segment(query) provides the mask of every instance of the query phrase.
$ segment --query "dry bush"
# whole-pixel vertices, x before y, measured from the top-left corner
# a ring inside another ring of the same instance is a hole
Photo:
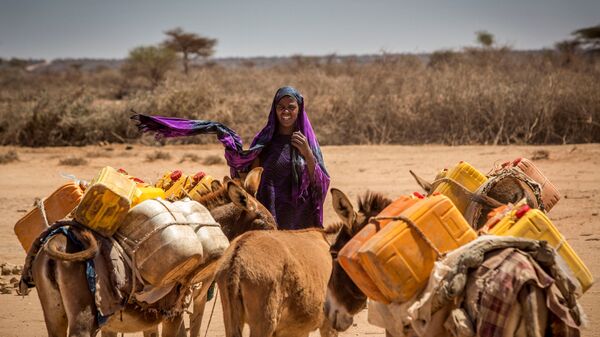
[[[149,162],[153,162],[159,160],[169,160],[171,159],[171,155],[170,153],[158,150],[156,151],[155,151],[146,155],[146,161]]]
[[[108,158],[112,157],[113,148],[105,148],[104,150],[96,149],[97,150],[88,151],[85,156],[89,158]]]
[[[191,153],[185,153],[180,160],[179,163],[182,163],[186,161],[197,162],[201,161],[201,157],[195,154]]]
[[[1,153],[0,156],[0,164],[7,164],[13,162],[20,160],[19,159],[17,152],[13,150],[10,150],[5,153]]]
[[[53,146],[95,144],[101,141],[124,143],[135,141],[141,136],[129,118],[132,108],[141,113],[220,121],[238,132],[245,142],[249,142],[266,121],[273,95],[278,87],[288,84],[297,87],[306,98],[306,108],[321,144],[409,144],[432,143],[455,144],[548,144],[600,142],[600,62],[578,55],[566,65],[557,52],[516,52],[503,48],[436,52],[428,57],[385,54],[366,60],[360,58],[329,56],[322,58],[295,56],[283,64],[267,67],[225,68],[221,66],[194,67],[187,77],[177,72],[169,73],[166,80],[152,91],[145,90],[115,71],[106,70],[90,73],[33,74],[17,70],[0,70],[0,145]],[[207,135],[169,139],[169,143],[216,143],[216,137]]]
[[[202,162],[203,165],[207,165],[208,166],[213,165],[217,165],[222,164],[225,162],[222,156],[216,155],[209,155],[203,159]]]
[[[69,158],[64,158],[59,160],[59,165],[66,166],[83,166],[88,164],[88,162],[85,158],[79,157],[67,157]]]

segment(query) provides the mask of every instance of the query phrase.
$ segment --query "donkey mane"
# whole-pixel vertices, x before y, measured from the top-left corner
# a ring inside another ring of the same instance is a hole
[[[392,203],[392,200],[386,197],[382,194],[378,192],[367,191],[363,196],[358,198],[358,208],[361,213],[368,217],[374,216],[390,204]]]
[[[209,193],[203,195],[196,199],[196,201],[205,206],[209,211],[213,209],[231,202],[231,201],[227,192],[227,184],[223,184],[218,190],[209,192]]]

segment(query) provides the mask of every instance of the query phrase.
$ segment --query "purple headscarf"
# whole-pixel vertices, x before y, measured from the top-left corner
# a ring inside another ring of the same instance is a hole
[[[292,189],[292,198],[298,202],[305,201],[311,199],[313,203],[313,208],[322,227],[323,209],[323,204],[329,185],[330,179],[324,164],[322,153],[315,134],[304,108],[304,100],[298,91],[291,87],[287,86],[278,89],[273,100],[267,123],[255,136],[249,149],[244,150],[241,137],[227,126],[217,122],[205,120],[192,120],[177,118],[136,114],[130,118],[138,121],[138,128],[144,132],[150,131],[157,132],[157,136],[173,137],[203,134],[217,134],[218,139],[225,146],[225,157],[230,168],[232,177],[239,176],[239,172],[248,172],[253,162],[264,148],[268,145],[277,129],[278,122],[276,114],[276,106],[280,99],[286,96],[294,97],[299,106],[299,112],[296,124],[296,130],[301,132],[306,137],[318,165],[315,165],[314,182],[311,186],[308,170],[305,161],[294,147],[292,151],[293,172],[294,182]]]

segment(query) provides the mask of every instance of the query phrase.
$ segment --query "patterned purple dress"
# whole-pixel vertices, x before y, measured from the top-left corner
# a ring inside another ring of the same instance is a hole
[[[309,200],[302,202],[292,198],[293,175],[292,162],[292,148],[290,135],[281,135],[276,133],[269,144],[260,154],[260,164],[264,170],[262,175],[261,182],[257,195],[257,199],[266,207],[270,210],[277,222],[279,229],[300,229],[310,227],[321,227],[321,225],[315,217],[312,211],[313,203]]]

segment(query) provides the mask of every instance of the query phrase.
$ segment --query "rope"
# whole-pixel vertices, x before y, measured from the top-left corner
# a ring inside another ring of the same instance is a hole
[[[217,300],[218,290],[218,288],[217,288],[215,293],[213,306],[211,312],[210,316],[209,317],[209,321],[208,321],[206,330],[204,336],[205,337],[207,336],[209,328],[211,323],[215,308]]]
[[[463,185],[457,181],[451,178],[444,177],[436,180],[432,184],[432,190],[434,190],[440,183],[445,182],[455,186],[461,192],[471,200],[481,204],[485,204],[493,208],[499,207],[504,204],[488,196],[486,196],[472,192]]]
[[[49,220],[48,222],[47,216],[45,211],[45,207],[44,203],[42,199],[38,199],[36,202],[36,205],[40,211],[43,219],[46,225],[46,227],[50,227]]]
[[[369,220],[402,220],[417,233],[419,237],[429,245],[432,250],[437,254],[438,258],[444,256],[426,236],[416,224],[412,220],[407,217],[402,215],[397,216],[383,217],[373,217]]]

